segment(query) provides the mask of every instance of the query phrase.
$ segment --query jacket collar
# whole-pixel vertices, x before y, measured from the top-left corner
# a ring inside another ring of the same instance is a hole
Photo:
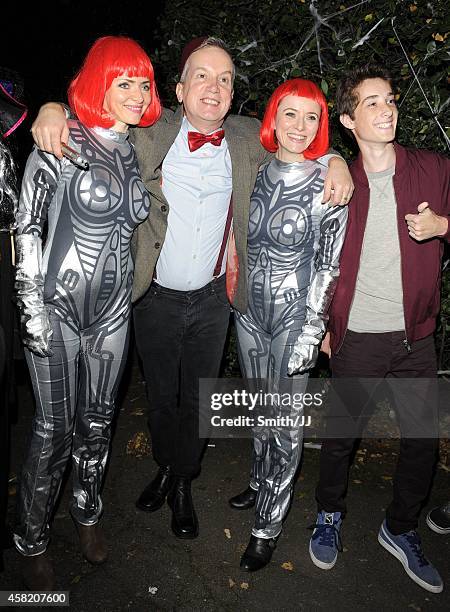
[[[354,180],[362,186],[368,188],[369,185],[366,172],[364,168],[362,155],[361,152],[351,166],[351,173]],[[394,141],[394,147],[396,159],[395,162],[395,175],[397,178],[403,174],[407,165],[407,152],[405,148]]]
[[[180,103],[174,113],[170,115],[168,122],[172,124],[177,125],[179,129],[180,128],[182,123],[183,117],[183,107]]]

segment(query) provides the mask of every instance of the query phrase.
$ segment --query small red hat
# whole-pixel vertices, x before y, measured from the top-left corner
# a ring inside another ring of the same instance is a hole
[[[191,54],[197,50],[208,37],[206,36],[202,36],[193,39],[185,45],[182,51],[180,59],[179,70],[180,77],[181,77],[186,63]]]

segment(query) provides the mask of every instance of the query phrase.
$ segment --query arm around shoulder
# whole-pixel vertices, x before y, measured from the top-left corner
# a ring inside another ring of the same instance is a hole
[[[69,135],[69,131],[67,123],[66,106],[56,102],[50,102],[43,105],[40,109],[38,115],[33,124],[31,130],[35,143],[40,149],[53,154],[60,159],[62,158],[61,142],[67,143]]]

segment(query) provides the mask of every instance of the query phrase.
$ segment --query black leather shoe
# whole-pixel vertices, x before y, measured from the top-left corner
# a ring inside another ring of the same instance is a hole
[[[149,512],[153,512],[161,508],[165,500],[171,485],[170,467],[160,467],[155,477],[144,490],[136,502],[136,507],[141,510]]]
[[[255,504],[258,491],[255,490],[249,486],[248,488],[239,494],[229,499],[229,504],[233,509],[240,510],[245,510],[250,508],[254,506]]]
[[[171,527],[173,532],[178,538],[187,539],[193,539],[197,537],[199,532],[198,521],[194,507],[191,492],[191,480],[188,478],[174,478],[172,487],[167,497],[168,504],[172,511],[172,518]]]
[[[270,539],[260,538],[251,535],[250,541],[241,559],[240,566],[241,569],[251,572],[259,570],[266,566],[271,561],[272,554],[276,547],[276,539],[274,538]]]

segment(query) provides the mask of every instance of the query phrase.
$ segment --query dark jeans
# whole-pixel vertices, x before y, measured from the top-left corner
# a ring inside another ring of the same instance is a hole
[[[154,460],[161,466],[170,466],[177,476],[194,477],[200,471],[200,460],[205,441],[199,438],[199,378],[214,378],[218,377],[230,315],[230,308],[226,294],[224,275],[200,289],[186,292],[168,289],[153,282],[149,290],[134,308],[134,320],[137,349],[143,365],[149,403],[149,420]]]
[[[397,535],[416,528],[421,508],[428,494],[437,457],[438,442],[437,431],[437,367],[434,343],[432,335],[411,344],[411,353],[405,349],[403,332],[381,333],[375,334],[347,331],[341,350],[331,358],[332,379],[357,378],[423,379],[411,382],[411,392],[404,394],[404,385],[394,386],[395,411],[401,434],[400,451],[393,483],[393,499],[386,512],[388,530]],[[319,483],[315,492],[319,510],[346,513],[345,495],[347,488],[349,467],[357,436],[334,438],[331,431],[322,444]],[[363,393],[358,392],[358,381],[353,386],[351,382],[342,386],[336,383],[339,390],[341,406],[344,402],[348,411],[355,420],[364,412],[365,419],[374,407]],[[412,437],[404,432],[410,432],[414,421],[414,431],[424,431],[424,437]],[[330,416],[336,415],[338,402],[331,401]],[[426,389],[426,399],[424,393],[417,393],[415,388]]]

